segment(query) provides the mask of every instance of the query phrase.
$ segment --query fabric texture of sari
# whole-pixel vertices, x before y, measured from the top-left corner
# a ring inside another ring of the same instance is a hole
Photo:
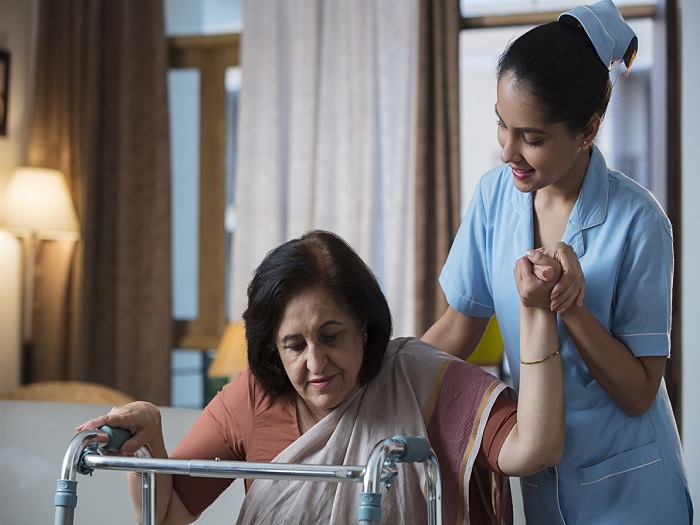
[[[445,524],[504,524],[512,522],[507,478],[475,465],[486,421],[496,399],[506,386],[496,378],[476,366],[450,356],[414,338],[395,339],[389,345],[381,371],[376,377],[277,456],[274,462],[334,465],[366,465],[371,450],[382,440],[397,435],[428,437],[440,464],[443,489],[443,519]],[[349,482],[337,483],[257,479],[248,490],[237,524],[275,523],[280,524],[319,523],[342,524],[355,522],[363,484]],[[420,464],[401,463],[391,488],[382,490],[382,524],[426,524],[427,518],[424,466]]]

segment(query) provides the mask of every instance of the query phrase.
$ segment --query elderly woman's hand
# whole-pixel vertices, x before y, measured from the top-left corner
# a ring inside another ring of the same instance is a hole
[[[558,242],[545,252],[546,255],[557,260],[561,265],[562,269],[562,273],[552,291],[550,309],[560,315],[573,305],[582,306],[585,294],[585,278],[583,274],[577,254],[572,247],[562,242]]]
[[[540,250],[528,250],[527,254],[516,262],[514,272],[516,284],[523,305],[527,307],[534,307],[550,309],[552,291],[562,274],[562,268],[557,260],[546,255]]]
[[[151,443],[157,439],[162,439],[161,413],[156,406],[148,402],[136,401],[123,406],[115,407],[107,414],[90,420],[78,426],[76,430],[96,429],[105,425],[115,428],[122,428],[128,430],[132,437],[123,444],[119,451],[119,456],[131,456],[144,445]]]

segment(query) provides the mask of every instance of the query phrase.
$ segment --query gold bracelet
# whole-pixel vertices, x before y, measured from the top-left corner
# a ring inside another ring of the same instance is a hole
[[[138,471],[131,471],[132,474],[136,476],[141,477],[142,475],[142,473]]]
[[[548,356],[541,359],[536,360],[532,361],[523,361],[521,357],[520,359],[520,363],[526,365],[537,364],[545,361],[556,356],[556,355],[560,353],[560,351],[561,347],[558,347],[557,350]]]

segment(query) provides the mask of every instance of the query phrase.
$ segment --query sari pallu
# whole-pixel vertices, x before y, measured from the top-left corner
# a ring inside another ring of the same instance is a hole
[[[371,451],[378,442],[396,435],[427,436],[440,462],[443,491],[443,520],[446,525],[471,523],[476,525],[509,523],[509,496],[507,478],[474,467],[486,421],[496,398],[507,386],[478,367],[452,357],[413,337],[390,341],[380,373],[373,379],[276,457],[274,462],[328,465],[365,465]],[[238,525],[268,523],[296,525],[316,523],[345,524],[355,522],[362,484],[258,479],[251,485],[238,518]],[[390,489],[382,489],[382,524],[427,524],[424,466],[420,464],[399,464],[399,471]]]

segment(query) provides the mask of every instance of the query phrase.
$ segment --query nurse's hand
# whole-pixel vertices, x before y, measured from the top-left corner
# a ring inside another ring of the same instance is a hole
[[[550,308],[552,290],[562,275],[562,267],[556,259],[546,256],[541,251],[529,250],[527,255],[517,260],[514,271],[516,284],[522,303],[525,307],[535,307],[549,310]]]
[[[560,315],[573,305],[580,307],[583,303],[585,294],[585,278],[581,268],[577,254],[572,247],[562,242],[558,242],[548,249],[544,254],[557,260],[562,265],[562,275],[552,290],[551,301],[551,310]]]
[[[142,401],[136,401],[123,406],[115,407],[107,414],[87,421],[77,427],[77,431],[100,428],[105,425],[115,428],[122,428],[128,430],[132,437],[123,443],[118,453],[122,456],[131,456],[144,445],[162,440],[162,434],[161,415],[159,409],[153,404]]]

